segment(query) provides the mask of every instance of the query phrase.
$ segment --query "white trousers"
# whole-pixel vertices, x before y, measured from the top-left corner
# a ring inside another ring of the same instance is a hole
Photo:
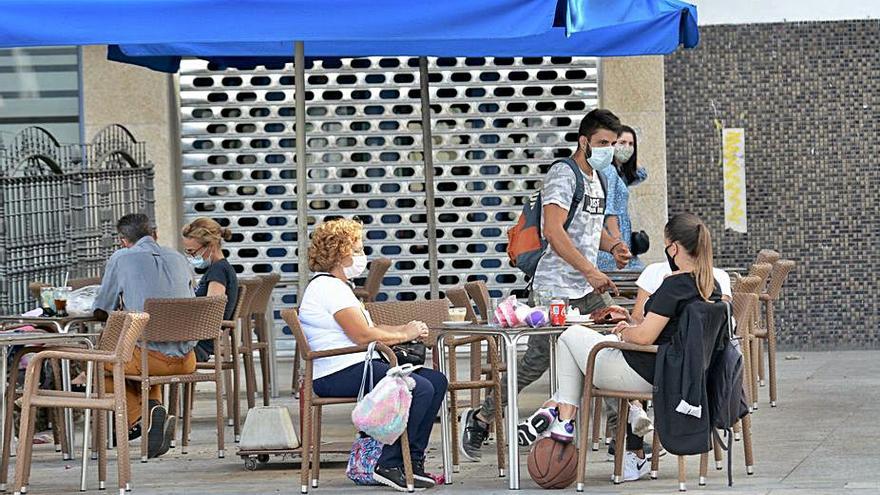
[[[574,325],[560,335],[556,351],[556,360],[558,380],[556,399],[559,402],[580,407],[581,403],[587,362],[591,350],[599,343],[605,341],[619,341],[615,335],[604,335],[580,325]],[[597,388],[621,391],[646,393],[652,391],[653,386],[629,366],[620,350],[607,348],[602,350],[597,354],[593,382]]]

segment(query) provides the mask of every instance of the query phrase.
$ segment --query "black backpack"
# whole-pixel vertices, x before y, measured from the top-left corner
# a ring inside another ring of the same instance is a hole
[[[732,456],[732,427],[749,413],[749,407],[746,401],[743,386],[744,367],[742,354],[734,345],[735,338],[730,311],[730,304],[726,302],[728,323],[728,332],[720,334],[716,350],[706,376],[708,380],[706,384],[709,408],[709,417],[713,433],[718,443],[728,453],[728,485],[732,486],[731,460]],[[727,441],[726,445],[718,435],[718,430],[724,430]]]

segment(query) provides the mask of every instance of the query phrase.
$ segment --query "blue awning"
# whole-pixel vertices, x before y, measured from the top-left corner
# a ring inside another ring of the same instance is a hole
[[[676,50],[678,46],[695,47],[699,38],[695,6],[676,0],[568,0],[563,22],[557,14],[557,26],[539,34],[500,39],[486,38],[440,40],[403,40],[385,39],[366,41],[335,40],[305,42],[304,46],[307,57],[406,56],[627,56],[665,54]],[[271,42],[239,43],[174,43],[125,45],[109,50],[108,59],[140,65],[167,72],[176,72],[181,58],[185,56],[207,59],[221,66],[242,68],[270,62],[282,63],[292,58],[293,40]]]
[[[552,26],[556,13],[557,0],[443,0],[437,1],[383,0],[0,0],[0,47],[114,44],[191,43],[219,43],[340,40],[366,42],[374,40],[438,40],[518,37],[544,33]]]

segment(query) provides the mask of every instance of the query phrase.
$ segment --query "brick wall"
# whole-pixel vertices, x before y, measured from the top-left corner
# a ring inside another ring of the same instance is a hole
[[[665,58],[669,214],[691,210],[708,222],[714,238],[718,266],[748,266],[760,248],[773,248],[798,264],[788,281],[777,316],[781,346],[794,349],[880,348],[880,280],[876,272],[880,256],[880,47],[880,24],[876,20],[720,26],[702,26],[700,44],[696,50],[681,51]],[[722,120],[725,127],[745,127],[748,234],[723,230],[723,197],[719,134],[713,121]]]

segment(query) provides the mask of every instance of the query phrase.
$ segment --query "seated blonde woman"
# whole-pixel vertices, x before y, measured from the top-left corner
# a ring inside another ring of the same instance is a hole
[[[721,300],[721,291],[713,273],[711,240],[709,230],[698,217],[685,212],[674,217],[665,226],[666,255],[671,272],[644,304],[644,317],[632,322],[621,322],[611,334],[605,335],[579,325],[573,326],[561,334],[556,352],[559,386],[555,397],[544,404],[541,409],[553,411],[554,420],[549,429],[550,436],[559,441],[572,442],[575,429],[574,422],[582,397],[587,360],[592,349],[602,341],[619,341],[645,345],[658,345],[670,342],[678,331],[678,321],[687,305],[697,300],[714,301]],[[647,393],[652,391],[656,354],[605,349],[596,355],[593,385],[601,389]],[[628,449],[624,458],[624,481],[635,481],[649,471],[650,466],[642,450],[631,448],[632,444],[641,445],[642,441],[632,442],[628,439]],[[631,406],[630,428],[634,430],[650,431],[650,420],[638,404],[634,402]]]
[[[311,348],[318,351],[361,345],[376,341],[391,345],[427,337],[429,328],[422,322],[414,321],[402,326],[375,325],[352,290],[351,279],[361,275],[368,265],[363,246],[363,227],[358,221],[339,219],[323,223],[316,228],[309,249],[309,267],[315,274],[302,295],[299,311],[301,325]],[[374,480],[399,491],[407,491],[403,470],[403,455],[409,455],[412,461],[415,487],[421,489],[434,487],[434,480],[425,473],[425,453],[435,418],[445,395],[448,383],[443,375],[431,369],[422,368],[412,375],[416,382],[407,428],[409,438],[410,452],[403,453],[399,439],[394,445],[385,445],[374,472]],[[364,366],[365,353],[319,358],[314,363],[314,392],[320,397],[350,397],[358,395]],[[384,377],[390,365],[378,359],[371,361],[375,383]]]

